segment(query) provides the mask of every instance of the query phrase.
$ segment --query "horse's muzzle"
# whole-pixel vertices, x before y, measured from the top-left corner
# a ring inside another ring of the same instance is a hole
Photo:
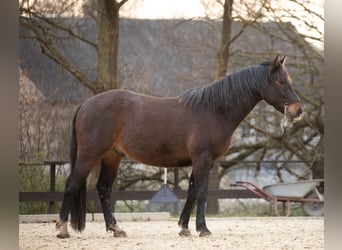
[[[287,115],[291,122],[297,121],[302,119],[302,115],[303,113],[301,106],[299,102],[297,102],[288,106],[287,112],[286,116]]]

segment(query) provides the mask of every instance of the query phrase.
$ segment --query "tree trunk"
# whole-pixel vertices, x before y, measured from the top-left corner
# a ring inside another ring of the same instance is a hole
[[[215,78],[217,80],[226,75],[227,68],[229,56],[229,48],[231,36],[232,14],[232,8],[233,0],[225,0],[224,5],[224,9],[222,25],[221,36],[221,40],[219,48],[217,55],[217,62]]]
[[[219,80],[222,77],[226,75],[227,68],[229,55],[229,47],[231,36],[232,12],[232,8],[233,0],[225,0],[221,34],[221,40],[217,55],[217,62],[216,69],[215,80]],[[219,189],[220,178],[218,170],[218,166],[214,166],[210,172],[209,179],[209,183],[208,188],[211,190],[215,190]],[[211,214],[217,214],[219,211],[219,207],[218,200],[212,198],[208,196],[207,201],[207,206],[206,211]]]
[[[96,93],[102,92],[111,89],[120,88],[117,75],[118,73],[118,65],[119,31],[119,13],[120,5],[116,1],[110,0],[98,0],[97,3],[98,16],[97,20],[99,33],[98,37],[97,50],[98,57],[97,70],[97,80]]]

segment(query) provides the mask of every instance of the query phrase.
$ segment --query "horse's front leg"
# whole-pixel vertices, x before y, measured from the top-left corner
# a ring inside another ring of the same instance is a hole
[[[118,226],[115,218],[112,213],[111,196],[112,189],[113,183],[117,175],[118,170],[120,161],[120,157],[114,152],[109,152],[101,161],[101,169],[99,178],[96,186],[97,188],[100,199],[103,212],[106,225],[106,230],[114,232],[114,237],[126,237],[126,233]]]
[[[178,224],[182,228],[180,232],[179,233],[180,236],[190,236],[191,234],[190,229],[189,231],[188,226],[190,218],[191,213],[193,209],[196,198],[195,185],[194,180],[194,176],[192,171],[189,182],[189,187],[188,189],[186,202],[182,211]]]
[[[211,233],[207,227],[205,219],[205,208],[208,189],[208,185],[209,171],[213,165],[212,161],[210,157],[202,157],[197,160],[193,161],[194,173],[194,178],[196,190],[197,209],[196,214],[196,230],[201,233],[198,235],[201,237],[211,235]]]

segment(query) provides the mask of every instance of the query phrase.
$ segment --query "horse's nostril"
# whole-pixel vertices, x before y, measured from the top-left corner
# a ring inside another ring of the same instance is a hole
[[[297,116],[300,116],[302,113],[302,109],[298,109],[297,114]]]

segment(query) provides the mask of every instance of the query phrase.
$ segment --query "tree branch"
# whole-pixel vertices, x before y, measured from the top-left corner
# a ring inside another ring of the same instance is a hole
[[[34,33],[35,37],[34,37],[40,44],[42,53],[51,59],[73,75],[87,87],[94,92],[95,82],[90,80],[86,75],[82,73],[70,64],[62,54],[53,46],[52,42],[47,33],[46,28],[37,23],[34,25],[25,21],[25,18],[20,18],[19,20],[21,25],[30,30]]]
[[[122,0],[122,1],[118,3],[119,8],[120,8],[129,0]]]

